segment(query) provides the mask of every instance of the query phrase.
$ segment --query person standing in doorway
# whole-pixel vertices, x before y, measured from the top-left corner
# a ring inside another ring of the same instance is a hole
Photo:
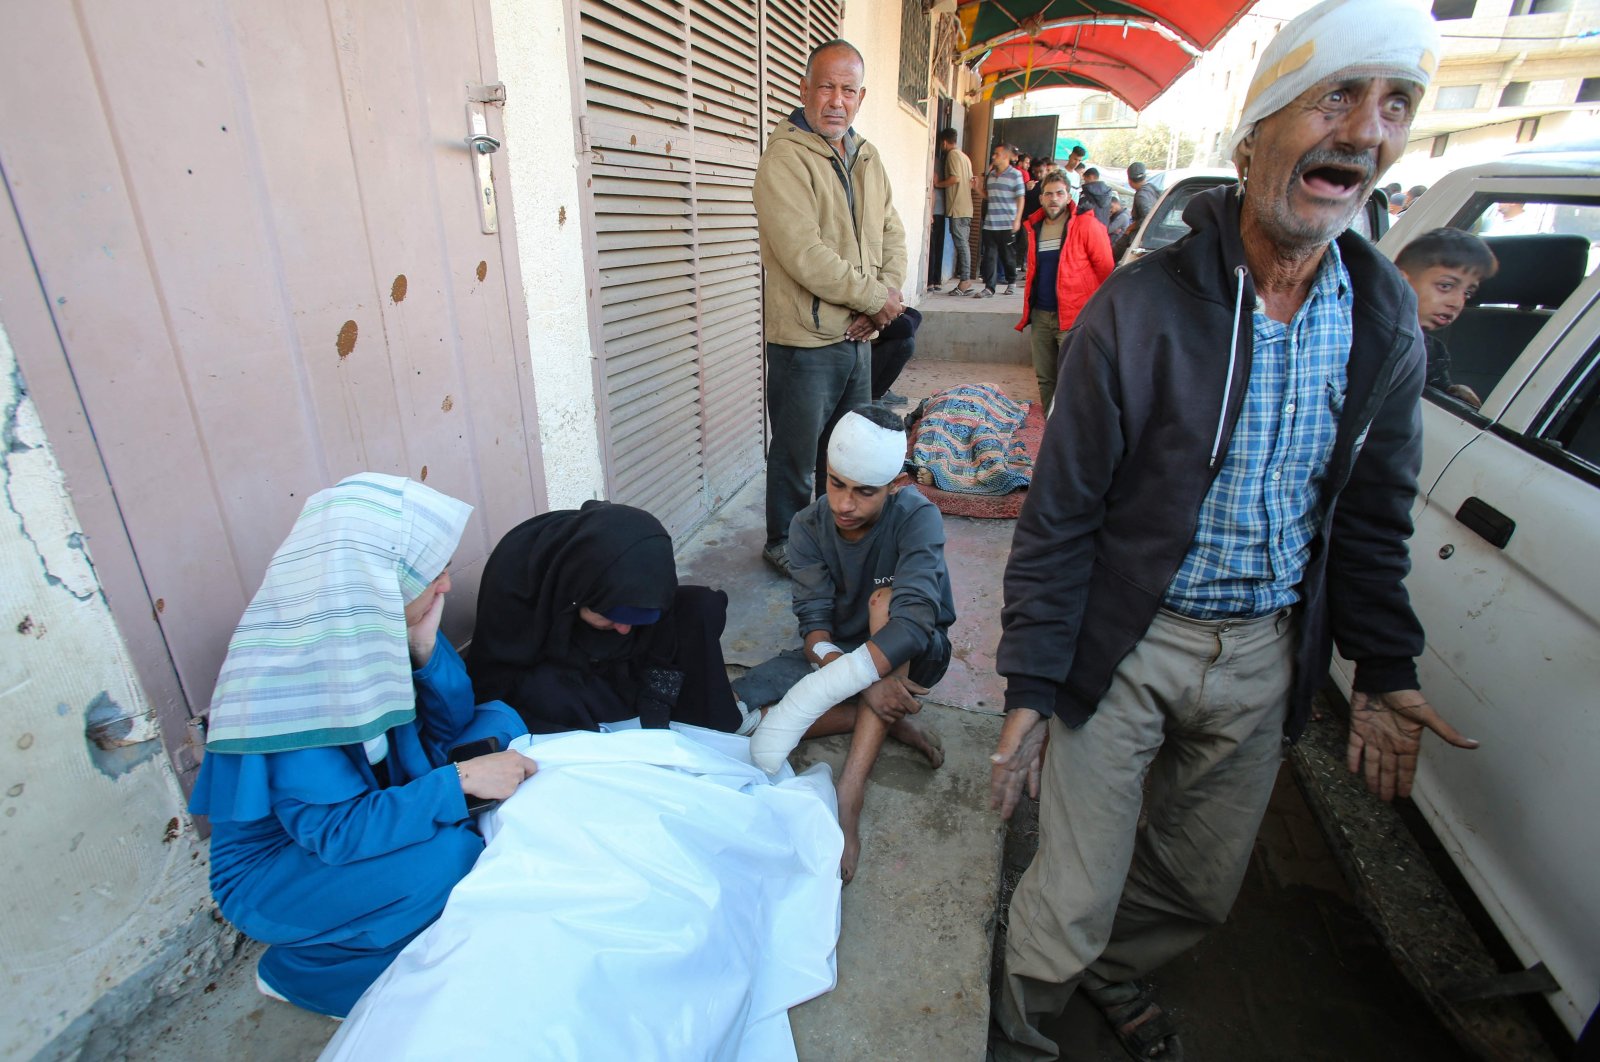
[[[1006,284],[1004,294],[1014,294],[1014,280],[1008,248],[1020,226],[1022,218],[1021,211],[1025,190],[1021,172],[1011,165],[1012,157],[1011,149],[1006,144],[997,144],[992,151],[990,169],[986,172],[985,190],[986,198],[982,235],[982,268],[984,287],[975,297],[993,297],[1003,274]]]
[[[971,295],[975,289],[971,246],[970,241],[973,214],[973,176],[971,164],[966,155],[957,146],[957,134],[955,128],[944,128],[939,133],[939,160],[934,188],[941,191],[946,222],[954,248],[956,285],[948,293],[957,296]]]
[[[824,480],[828,432],[847,411],[870,401],[870,338],[901,315],[907,262],[904,226],[895,209],[889,179],[878,151],[851,127],[866,94],[864,61],[858,49],[844,40],[833,40],[818,46],[810,55],[801,85],[801,106],[775,126],[757,169],[753,193],[765,271],[766,397],[772,432],[766,467],[766,540],[762,558],[788,576],[787,535],[794,514],[806,506]]]
[[[926,291],[931,292],[941,292],[944,279],[944,249],[947,227],[945,198],[936,181],[931,191],[931,212],[929,232]],[[935,172],[939,167],[938,155],[936,151]]]

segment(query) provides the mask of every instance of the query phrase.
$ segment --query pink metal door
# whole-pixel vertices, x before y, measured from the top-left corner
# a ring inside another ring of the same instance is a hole
[[[445,627],[459,641],[469,627],[480,567],[500,534],[544,505],[521,287],[498,155],[499,234],[480,232],[477,183],[468,146],[468,100],[496,80],[487,3],[398,5],[337,0],[173,0],[160,6],[83,0],[15,8],[0,21],[0,164],[18,227],[0,235],[0,310],[71,487],[108,597],[162,720],[169,750],[186,781],[197,760],[187,720],[205,709],[228,637],[272,553],[309,493],[357,470],[409,474],[477,506],[453,566],[457,586]],[[489,133],[501,135],[496,106],[488,106]]]

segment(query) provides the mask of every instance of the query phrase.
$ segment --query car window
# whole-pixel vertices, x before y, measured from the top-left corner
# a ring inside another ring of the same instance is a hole
[[[1547,453],[1561,463],[1572,462],[1591,479],[1600,482],[1600,339],[1597,339],[1568,381],[1564,390],[1545,419],[1536,439]]]
[[[1430,292],[1419,276],[1410,278],[1417,290],[1428,352],[1427,397],[1458,412],[1479,407],[1548,322],[1600,264],[1600,197],[1478,196],[1470,200],[1449,226],[1478,235],[1495,255],[1499,270],[1479,282],[1471,295],[1448,324],[1433,327],[1429,307]]]
[[[1362,210],[1358,212],[1352,221],[1349,230],[1357,233],[1373,243],[1377,243],[1388,230],[1391,223],[1391,216],[1388,210],[1388,200],[1386,194],[1380,189],[1375,189],[1369,196]]]
[[[1600,203],[1575,197],[1550,198],[1498,196],[1475,203],[1466,220],[1458,219],[1456,225],[1481,236],[1496,236],[1542,234],[1582,235],[1590,243],[1586,274],[1600,265]]]
[[[1235,182],[1226,178],[1187,180],[1175,188],[1159,202],[1140,240],[1140,246],[1147,253],[1175,242],[1189,232],[1190,228],[1181,215],[1195,196],[1220,184],[1230,184]]]

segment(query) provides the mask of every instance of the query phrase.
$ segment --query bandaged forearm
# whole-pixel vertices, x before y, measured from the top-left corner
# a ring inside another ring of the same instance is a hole
[[[769,709],[764,720],[751,737],[751,755],[754,762],[769,774],[776,774],[809,727],[831,707],[864,690],[880,677],[870,652],[870,642],[836,659],[797,682],[778,704]]]

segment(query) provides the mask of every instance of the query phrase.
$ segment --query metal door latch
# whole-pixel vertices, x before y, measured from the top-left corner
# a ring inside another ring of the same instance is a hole
[[[466,103],[469,129],[465,142],[472,154],[476,181],[476,194],[481,231],[486,234],[496,233],[498,228],[496,198],[493,184],[491,155],[501,146],[501,141],[488,133],[485,110],[486,102],[473,100]]]

